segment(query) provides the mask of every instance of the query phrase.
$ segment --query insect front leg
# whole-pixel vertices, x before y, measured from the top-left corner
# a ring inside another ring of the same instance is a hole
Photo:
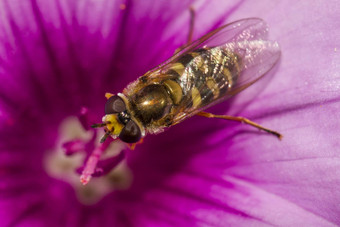
[[[138,142],[130,144],[127,144],[130,150],[134,150],[138,144],[142,144],[144,140],[142,137]]]
[[[205,112],[200,112],[197,114],[196,115],[209,118],[215,118],[227,120],[236,121],[247,124],[264,131],[273,135],[277,137],[281,140],[283,136],[279,133],[270,129],[264,127],[246,118],[237,116],[221,115],[217,115]]]

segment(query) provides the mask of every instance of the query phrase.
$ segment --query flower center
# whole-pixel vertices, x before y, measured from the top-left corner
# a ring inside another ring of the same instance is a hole
[[[47,152],[44,163],[47,173],[52,177],[67,182],[73,186],[80,202],[87,204],[97,203],[100,199],[114,190],[122,190],[127,188],[131,185],[132,177],[131,171],[128,167],[124,158],[125,154],[126,144],[118,140],[112,141],[112,139],[108,140],[104,143],[100,145],[99,141],[104,132],[97,132],[97,129],[91,129],[84,120],[87,110],[83,108],[81,116],[77,117],[71,117],[66,119],[60,124],[59,131],[59,138],[54,149]]]

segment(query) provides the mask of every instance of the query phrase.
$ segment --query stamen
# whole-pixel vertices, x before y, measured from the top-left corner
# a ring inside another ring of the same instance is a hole
[[[108,173],[124,160],[125,156],[125,153],[123,149],[118,155],[111,157],[107,159],[101,160],[98,162],[97,167],[92,175],[92,176],[97,177],[108,174]]]
[[[91,138],[84,139],[84,138],[73,139],[73,140],[63,143],[63,147],[65,154],[69,156],[79,152],[85,153],[85,157],[84,164],[82,167],[76,169],[76,172],[81,175],[80,178],[80,182],[84,185],[88,184],[91,178],[106,175],[120,163],[125,157],[125,153],[123,150],[125,147],[125,145],[119,149],[120,153],[112,157],[100,160],[102,156],[108,148],[108,147],[114,139],[114,138],[110,136],[114,130],[114,128],[110,126],[111,132],[105,126],[112,123],[108,121],[101,123],[95,124],[90,127],[90,120],[89,113],[87,108],[82,108],[78,116],[78,119],[81,123],[81,125],[89,134],[91,130],[92,135]],[[97,129],[90,129],[95,128],[105,127],[105,132],[104,136],[100,139],[100,143],[101,144],[97,145]]]
[[[99,177],[107,174],[119,164],[123,161],[125,157],[125,153],[123,149],[118,155],[102,160],[99,160],[93,173],[92,172],[92,177]],[[84,166],[77,168],[76,171],[80,176],[84,170]]]
[[[91,178],[93,173],[95,173],[95,170],[98,162],[101,156],[113,140],[114,139],[111,139],[107,140],[98,147],[94,149],[94,150],[86,162],[84,169],[80,178],[80,182],[84,185],[85,185],[89,182]]]
[[[82,140],[78,139],[74,140],[68,142],[66,142],[61,146],[64,148],[65,152],[66,155],[69,156],[74,155],[72,154],[77,153],[85,150],[86,143]]]

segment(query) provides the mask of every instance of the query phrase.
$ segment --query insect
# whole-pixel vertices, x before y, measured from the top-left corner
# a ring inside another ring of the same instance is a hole
[[[122,92],[115,95],[106,93],[107,101],[105,107],[105,115],[102,119],[103,123],[93,125],[93,127],[104,127],[105,133],[100,142],[104,142],[108,135],[127,143],[136,143],[149,133],[158,133],[171,126],[175,125],[192,116],[197,115],[210,118],[217,118],[242,122],[272,134],[280,138],[283,137],[278,132],[265,128],[245,118],[222,115],[216,115],[202,111],[216,104],[221,102],[242,91],[257,81],[269,71],[276,63],[280,56],[279,46],[276,42],[267,40],[267,27],[261,19],[255,18],[247,18],[225,25],[210,32],[199,39],[184,46],[169,59],[129,84]]]

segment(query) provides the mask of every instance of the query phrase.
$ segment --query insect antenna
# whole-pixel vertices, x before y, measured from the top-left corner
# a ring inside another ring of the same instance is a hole
[[[91,125],[92,128],[99,128],[104,127],[112,122],[106,121],[108,122],[99,123]],[[104,143],[105,141],[111,133],[109,130],[105,129],[105,133],[100,140],[100,143]],[[114,130],[114,128],[111,129]]]
[[[112,122],[105,122],[103,123],[99,123],[91,125],[92,128],[98,128],[103,127]]]

